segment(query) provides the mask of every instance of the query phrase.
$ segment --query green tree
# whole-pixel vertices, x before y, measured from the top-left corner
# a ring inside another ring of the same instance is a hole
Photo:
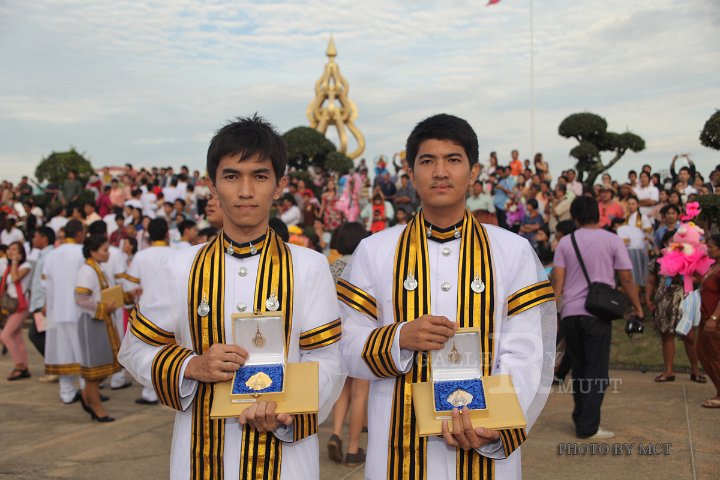
[[[36,167],[35,176],[40,183],[46,180],[52,183],[56,183],[61,184],[67,177],[68,171],[73,170],[77,172],[79,180],[84,183],[94,173],[94,169],[91,163],[84,155],[79,153],[72,147],[69,151],[63,152],[53,152],[47,157],[43,158],[39,165]]]
[[[324,166],[329,171],[334,172],[341,176],[346,174],[354,168],[354,161],[348,157],[344,153],[337,151],[327,154]]]
[[[621,134],[607,131],[607,123],[605,119],[593,113],[586,112],[571,114],[563,120],[558,129],[558,134],[566,138],[574,138],[579,143],[569,153],[577,160],[576,165],[578,172],[578,180],[584,183],[586,189],[591,189],[597,177],[617,163],[628,150],[638,152],[645,149],[645,141],[639,136],[629,131]],[[613,157],[605,164],[602,159],[601,152],[613,152]]]
[[[702,145],[716,150],[720,150],[720,110],[718,110],[706,121],[699,138]]]
[[[287,144],[288,152],[288,162],[290,167],[300,170],[305,170],[310,166],[324,166],[327,155],[336,150],[335,146],[324,135],[309,127],[296,127],[281,135]]]

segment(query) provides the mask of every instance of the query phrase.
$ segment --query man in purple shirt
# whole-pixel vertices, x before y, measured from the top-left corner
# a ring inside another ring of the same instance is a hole
[[[572,416],[578,438],[606,439],[615,437],[612,432],[600,428],[600,410],[606,388],[609,382],[608,376],[611,335],[611,322],[595,317],[584,309],[588,293],[588,285],[572,245],[571,236],[565,236],[559,241],[554,258],[554,289],[561,305],[561,327],[564,331],[572,367],[574,407]],[[616,272],[624,291],[631,300],[635,315],[644,316],[632,275],[632,264],[623,242],[618,236],[599,227],[599,209],[596,199],[583,196],[575,199],[571,206],[571,216],[579,227],[575,232],[576,241],[591,282],[604,282],[615,287]]]

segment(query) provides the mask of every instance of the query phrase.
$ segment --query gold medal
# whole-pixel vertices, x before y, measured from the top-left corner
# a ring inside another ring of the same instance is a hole
[[[248,388],[254,391],[260,391],[265,389],[271,386],[273,382],[271,378],[267,374],[263,372],[258,372],[250,377],[245,384]]]
[[[448,361],[453,364],[457,364],[460,363],[461,358],[461,354],[459,352],[456,347],[455,342],[453,342],[453,346],[450,353],[448,355]]]
[[[447,398],[447,402],[454,406],[454,407],[461,408],[464,406],[468,405],[473,401],[473,396],[468,392],[461,389],[457,389]]]
[[[256,333],[252,339],[252,343],[255,347],[260,348],[264,347],[266,343],[266,340],[264,336],[261,332],[258,324]]]

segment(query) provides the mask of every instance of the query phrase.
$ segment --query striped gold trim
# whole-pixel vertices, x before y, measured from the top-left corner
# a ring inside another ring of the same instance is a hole
[[[254,241],[243,246],[225,236],[223,231],[223,248],[226,253],[231,244],[233,248],[232,256],[239,258],[245,258],[256,255],[262,251],[269,239],[267,235],[262,236]],[[254,254],[251,248],[251,244],[254,250]]]
[[[166,345],[154,357],[152,363],[151,376],[154,389],[158,396],[160,402],[176,410],[181,411],[182,407],[179,390],[181,383],[180,372],[182,364],[186,358],[190,356],[193,352],[191,350],[175,345]]]
[[[135,307],[130,314],[129,318],[130,330],[137,338],[150,345],[155,346],[161,346],[171,344],[176,344],[176,340],[174,334],[159,327],[152,322],[143,315]]]
[[[536,306],[549,301],[555,301],[555,297],[553,289],[549,281],[545,280],[526,287],[511,295],[508,299],[508,316],[516,315]]]
[[[300,414],[294,416],[293,423],[294,428],[293,437],[293,441],[298,441],[317,433],[318,429],[318,419],[317,414]]]
[[[523,427],[518,429],[510,429],[498,430],[506,458],[510,456],[514,451],[522,445],[527,438],[525,429]]]
[[[81,367],[79,363],[72,364],[62,364],[58,365],[52,364],[45,364],[45,373],[49,375],[80,375],[81,371]]]
[[[91,289],[84,287],[75,287],[75,293],[81,295],[92,295],[93,291]]]
[[[346,280],[341,278],[336,285],[337,298],[349,307],[354,309],[361,313],[366,315],[376,321],[378,317],[377,307],[377,303],[374,297]]]
[[[109,312],[107,307],[104,303],[100,302],[97,302],[94,317],[98,319],[104,320],[108,319],[109,315]]]
[[[95,367],[87,367],[81,366],[80,370],[80,374],[82,378],[88,381],[100,381],[109,376],[121,370],[121,366],[116,363]]]
[[[381,378],[395,377],[402,374],[395,364],[391,353],[396,331],[401,324],[395,323],[386,326],[377,328],[372,331],[368,337],[362,351],[361,356],[374,375]]]
[[[301,350],[311,350],[327,346],[339,341],[342,335],[342,323],[340,319],[334,321],[305,332],[300,335],[299,344]]]
[[[136,277],[130,275],[126,273],[122,273],[115,275],[116,278],[120,278],[124,279],[133,283],[140,284],[140,279]]]

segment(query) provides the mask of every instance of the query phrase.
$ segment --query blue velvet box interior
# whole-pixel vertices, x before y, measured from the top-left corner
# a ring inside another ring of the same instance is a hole
[[[254,364],[250,365],[246,364],[237,371],[233,380],[232,395],[271,393],[283,392],[284,370],[284,364]],[[271,378],[272,382],[270,386],[261,390],[256,390],[249,388],[246,384],[249,378],[259,372],[263,372]]]
[[[456,390],[460,389],[472,395],[472,401],[466,405],[469,410],[487,409],[482,379],[477,378],[472,379],[464,379],[441,381],[437,381],[433,383],[435,410],[439,412],[451,411],[454,408],[460,408],[451,404],[448,400]]]

